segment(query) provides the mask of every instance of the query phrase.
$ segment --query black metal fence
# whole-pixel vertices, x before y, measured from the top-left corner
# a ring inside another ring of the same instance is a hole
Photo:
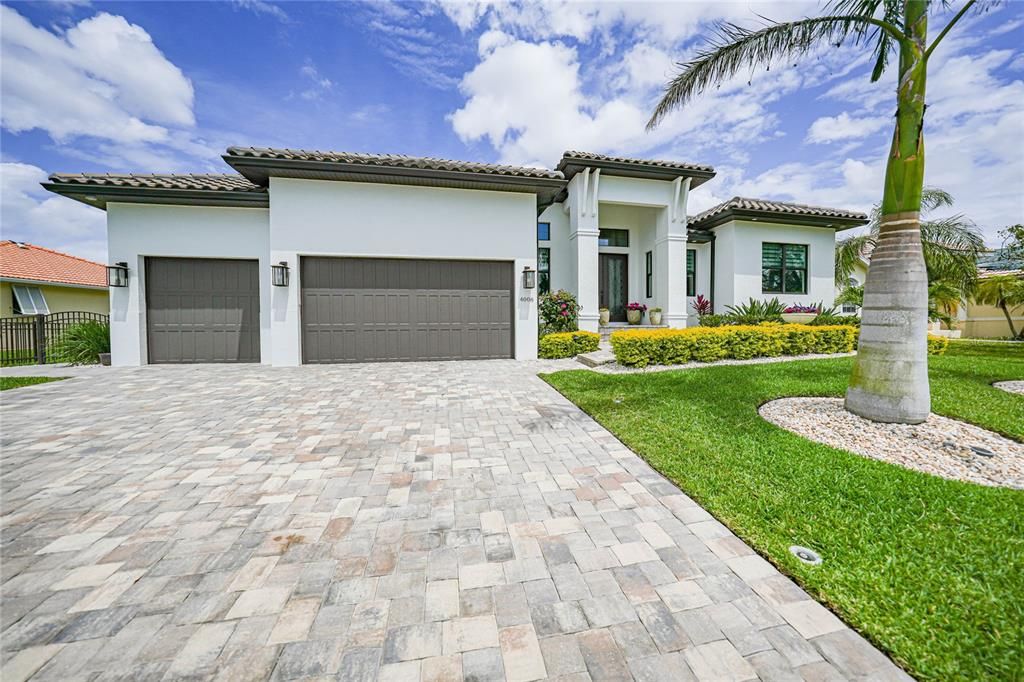
[[[65,361],[56,350],[57,344],[67,330],[77,324],[88,321],[95,321],[109,324],[109,316],[105,314],[81,311],[71,311],[47,314],[27,315],[9,318],[0,318],[0,366],[57,363]]]

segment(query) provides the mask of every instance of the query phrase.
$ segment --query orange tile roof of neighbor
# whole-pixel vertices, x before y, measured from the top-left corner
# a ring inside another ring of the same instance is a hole
[[[4,239],[0,244],[0,277],[7,279],[16,279],[82,286],[107,287],[105,265],[68,254],[31,244]]]

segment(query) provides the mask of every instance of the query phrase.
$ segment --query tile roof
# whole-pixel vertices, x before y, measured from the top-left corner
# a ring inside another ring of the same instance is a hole
[[[979,269],[978,276],[979,279],[985,279],[993,277],[1006,276],[1010,275],[1020,277],[1024,277],[1024,270],[1020,269],[1007,269],[995,270]]]
[[[26,243],[5,240],[0,242],[0,277],[6,278],[102,287],[107,286],[105,265],[57,251]]]
[[[593,161],[648,166],[655,166],[671,170],[683,170],[714,173],[714,168],[708,165],[662,160],[650,160],[622,157],[615,157],[594,153],[569,150],[565,152],[559,165],[560,169],[570,161]]]
[[[255,184],[238,174],[69,174],[57,173],[50,176],[50,182],[62,185],[82,185],[102,187],[117,187],[149,189],[192,190],[252,192],[266,192],[266,188]]]
[[[833,218],[844,221],[862,221],[867,222],[868,218],[866,214],[858,212],[824,207],[819,207],[793,203],[746,198],[737,196],[696,215],[689,220],[690,224],[697,226],[701,223],[707,222],[726,213],[735,211],[742,212],[770,213],[786,216],[820,218]]]
[[[417,157],[402,155],[379,154],[248,147],[230,147],[227,151],[228,156],[258,159],[323,162],[367,166],[402,168],[484,174],[500,176],[514,176],[531,178],[562,179],[562,172],[539,168],[451,160],[428,157]]]

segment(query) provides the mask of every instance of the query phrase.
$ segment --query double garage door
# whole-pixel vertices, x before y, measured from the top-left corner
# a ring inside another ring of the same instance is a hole
[[[311,363],[508,358],[513,356],[513,264],[508,262],[306,257],[301,259],[302,341],[304,362]],[[260,361],[259,270],[257,261],[209,259],[148,258],[146,268],[147,332],[150,363],[255,362]]]
[[[513,264],[509,262],[308,257],[301,259],[303,360],[307,363],[480,359],[513,357]]]

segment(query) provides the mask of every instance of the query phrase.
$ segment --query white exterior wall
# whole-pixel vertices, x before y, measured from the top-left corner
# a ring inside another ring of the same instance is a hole
[[[574,291],[572,287],[573,281],[572,275],[574,266],[571,256],[569,234],[570,234],[569,217],[562,203],[557,203],[546,208],[537,221],[550,223],[550,240],[544,241],[538,241],[537,248],[550,248],[550,285],[551,291],[563,290]]]
[[[288,289],[276,288],[272,302],[273,364],[287,366],[301,364],[300,256],[364,256],[512,261],[515,278],[513,295],[516,302],[515,333],[515,358],[534,359],[537,353],[536,290],[523,290],[520,274],[526,265],[536,270],[536,195],[530,194],[368,183],[272,178],[270,184],[270,261],[288,261],[293,279]]]
[[[777,298],[786,305],[808,305],[819,302],[831,306],[834,300],[834,263],[835,233],[833,229],[748,221],[731,221],[714,229],[716,244],[715,312],[725,312],[725,306],[745,302],[750,298],[765,300]],[[761,293],[761,245],[766,242],[808,245],[808,281],[807,294]]]
[[[122,288],[110,287],[110,316],[112,364],[118,366],[137,366],[148,362],[145,301],[145,256],[165,257],[251,259],[259,260],[260,286],[260,337],[261,363],[271,363],[271,326],[269,238],[269,211],[261,208],[205,207],[107,203],[108,263],[127,262],[129,267],[128,287]]]

